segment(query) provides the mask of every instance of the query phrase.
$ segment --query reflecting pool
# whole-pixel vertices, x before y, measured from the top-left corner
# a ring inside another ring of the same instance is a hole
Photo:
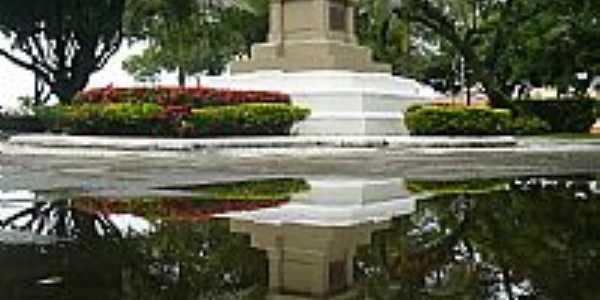
[[[128,197],[104,196],[84,191],[0,191],[0,299],[304,299],[600,299],[600,286],[596,271],[600,269],[600,175],[569,177],[527,177],[448,182],[400,179],[262,178],[155,187],[166,196]]]

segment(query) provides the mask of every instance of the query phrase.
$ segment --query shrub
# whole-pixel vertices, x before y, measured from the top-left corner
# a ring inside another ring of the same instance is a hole
[[[193,110],[193,115],[190,120],[194,127],[197,135],[204,136],[243,135],[288,135],[294,123],[303,120],[308,117],[310,110],[287,105],[279,104],[245,104],[243,105],[222,107]]]
[[[550,125],[545,121],[535,116],[519,116],[514,118],[511,122],[509,126],[509,132],[514,135],[538,135],[548,133],[550,133],[552,129]]]
[[[162,105],[188,105],[195,108],[200,108],[208,106],[212,106],[233,105],[247,103],[276,103],[289,104],[291,103],[289,95],[276,92],[256,91],[240,91],[200,87],[196,88],[163,87],[151,88],[116,88],[109,86],[104,88],[91,89],[78,94],[74,100],[74,104],[97,103],[156,103]]]
[[[41,132],[46,131],[47,128],[44,125],[38,118],[34,116],[22,115],[4,115],[0,114],[0,131],[7,132]]]
[[[36,111],[36,115],[42,120],[51,131],[73,134],[116,135],[158,135],[166,134],[169,130],[171,126],[175,126],[177,119],[168,119],[160,117],[162,112],[164,111],[162,107],[156,104],[146,103],[141,104],[127,103],[114,103],[110,104],[89,104],[69,106],[57,106],[41,108]]]
[[[79,135],[135,135],[175,137],[201,137],[219,135],[261,135],[288,134],[292,125],[308,116],[308,110],[282,104],[249,104],[209,108],[192,111],[188,106],[183,105],[163,107],[154,103],[112,103],[110,104],[90,104],[67,106],[59,106],[41,108],[36,111],[36,115],[42,120],[51,131]]]
[[[559,133],[582,133],[589,132],[591,128],[596,121],[597,117],[595,110],[597,104],[596,101],[581,99],[566,99],[564,100],[537,100],[517,101],[513,102],[513,111],[517,116],[524,117],[535,116],[547,122],[550,126],[552,132]]]
[[[507,110],[483,108],[459,107],[414,106],[408,109],[405,122],[410,132],[415,135],[497,135],[508,134],[511,121],[511,112]]]

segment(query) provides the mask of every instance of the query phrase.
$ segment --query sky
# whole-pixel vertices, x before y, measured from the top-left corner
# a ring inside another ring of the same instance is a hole
[[[13,64],[3,57],[0,57],[0,106],[10,110],[18,106],[17,98],[23,96],[33,96],[34,78],[31,72],[25,70]],[[125,42],[121,50],[114,56],[102,70],[92,75],[88,87],[99,87],[108,85],[112,83],[117,86],[124,86],[133,85],[135,82],[133,78],[121,69],[121,64],[124,59],[130,55],[141,52],[143,45],[140,45],[129,48]],[[164,84],[173,84],[177,82],[175,76],[168,75],[160,82]],[[3,49],[8,49],[8,42],[4,39],[0,37],[0,46]]]

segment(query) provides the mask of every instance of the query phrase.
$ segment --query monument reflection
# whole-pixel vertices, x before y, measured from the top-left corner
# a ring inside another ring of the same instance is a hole
[[[229,219],[231,231],[251,235],[251,246],[267,252],[269,268],[269,299],[340,299],[356,297],[354,286],[354,271],[356,251],[359,247],[368,245],[374,232],[386,229],[390,226],[389,220],[397,216],[410,214],[416,210],[416,202],[403,187],[402,182],[354,180],[356,181],[308,181],[311,187],[310,191],[292,196],[291,202],[281,206],[252,211],[230,213],[223,216]]]

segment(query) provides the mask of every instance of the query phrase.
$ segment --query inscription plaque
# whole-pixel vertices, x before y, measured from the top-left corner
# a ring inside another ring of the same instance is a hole
[[[346,23],[346,10],[345,6],[342,2],[338,1],[331,1],[329,8],[329,24],[330,30],[335,31],[345,31]]]

